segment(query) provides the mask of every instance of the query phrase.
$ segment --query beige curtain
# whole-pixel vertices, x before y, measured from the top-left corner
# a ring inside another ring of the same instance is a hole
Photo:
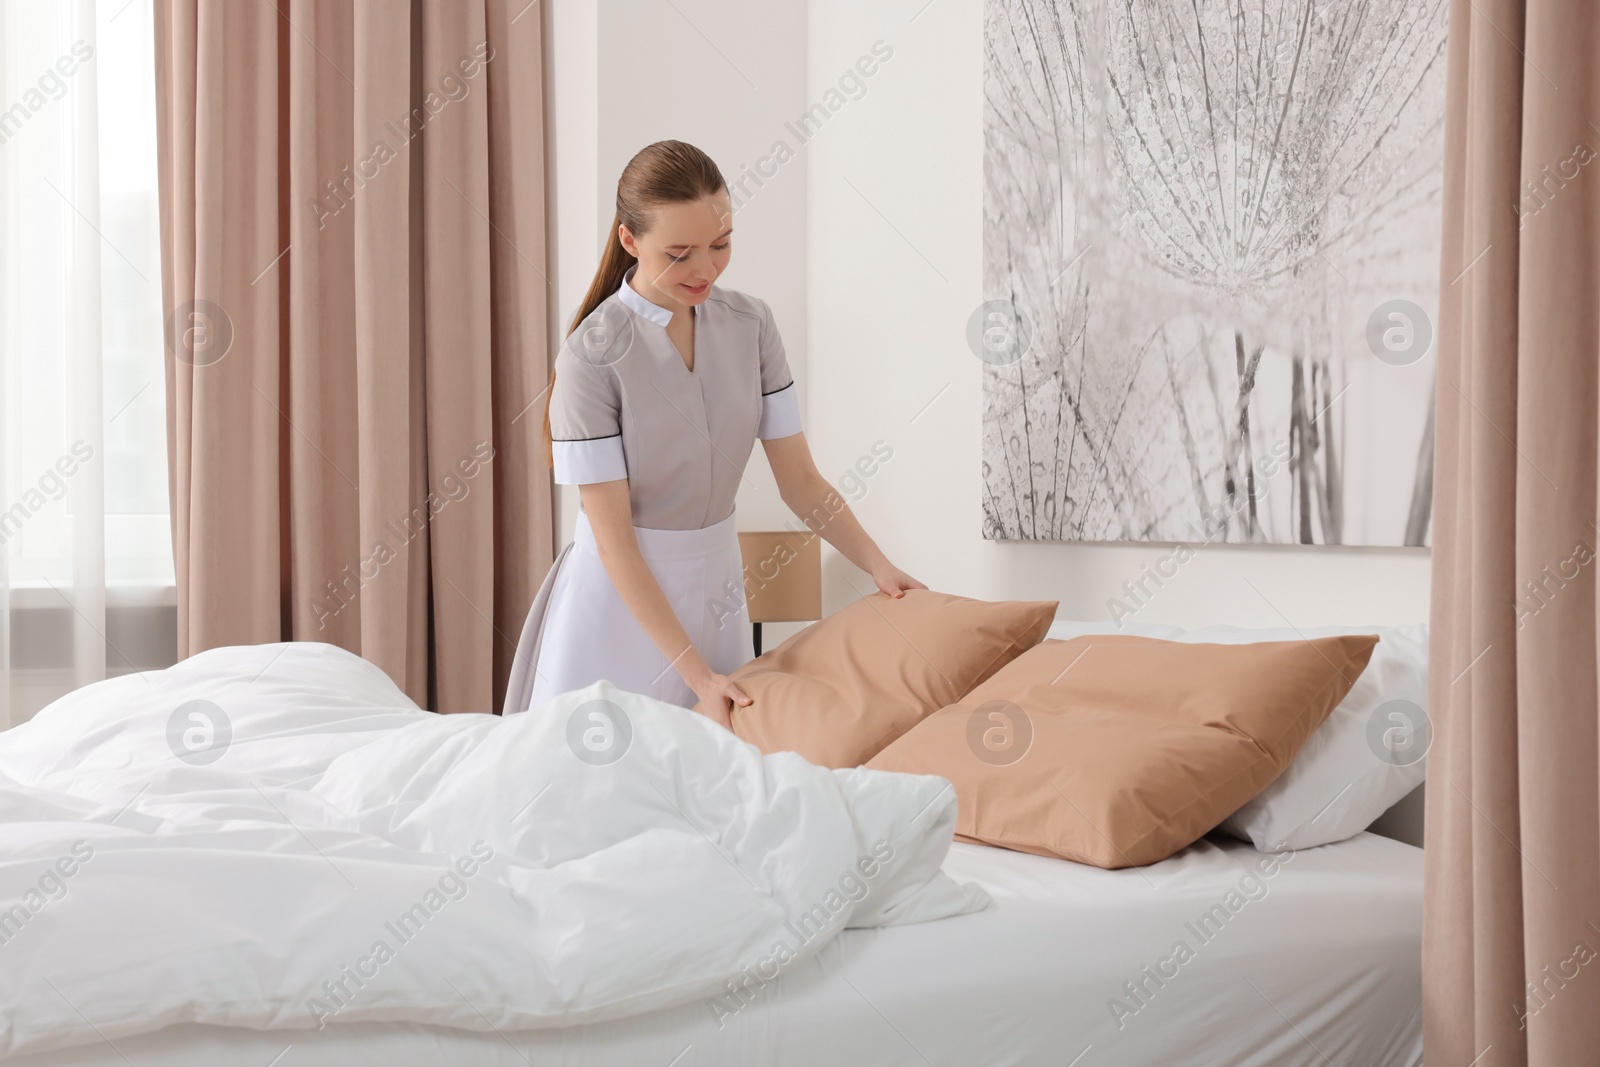
[[[180,657],[219,645],[297,640],[334,642],[379,664],[417,703],[443,712],[497,709],[525,613],[552,555],[550,487],[537,447],[547,369],[541,9],[527,0],[156,0],[164,298],[169,316],[167,389]]]
[[[1600,14],[1591,0],[1452,0],[1446,146],[1433,581],[1432,705],[1436,732],[1429,767],[1424,933],[1426,1058],[1430,1065],[1568,1067],[1600,1056],[1600,739],[1597,734],[1596,522],[1597,428],[1600,424],[1600,157]]]

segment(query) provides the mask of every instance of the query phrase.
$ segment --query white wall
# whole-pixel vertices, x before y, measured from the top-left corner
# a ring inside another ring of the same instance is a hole
[[[796,153],[737,212],[734,260],[724,281],[772,303],[803,393],[808,434],[823,472],[839,480],[881,440],[894,452],[864,483],[854,508],[894,561],[935,588],[972,596],[1057,598],[1067,616],[1103,619],[1109,600],[1171,553],[1170,546],[996,543],[981,538],[981,367],[964,343],[965,322],[981,295],[982,141],[982,0],[604,0],[556,0],[549,4],[553,239],[552,263],[559,321],[566,322],[590,279],[621,166],[636,148],[663,136],[690,140],[712,153],[732,182],[784,141]],[[1135,619],[1180,624],[1296,625],[1416,622],[1428,618],[1429,562],[1420,550],[1218,546],[1205,548],[1153,594]],[[739,505],[742,528],[782,527],[787,519],[758,448]],[[865,577],[829,550],[825,559],[826,608],[835,610],[868,588]],[[879,40],[893,53],[839,96],[827,96]],[[837,105],[804,142],[793,127],[808,106]],[[559,528],[569,537],[576,495],[562,496]]]
[[[861,98],[845,103],[809,144],[809,435],[824,472],[843,471],[881,437],[895,451],[854,506],[867,528],[899,565],[937,589],[987,598],[1057,598],[1065,616],[1107,618],[1107,601],[1173,551],[1169,546],[996,543],[981,538],[981,367],[964,342],[967,319],[981,299],[983,45],[981,0],[809,0],[809,98],[817,101],[877,39],[894,49]],[[1418,622],[1428,618],[1429,559],[1423,550],[1218,546],[1203,549],[1150,597],[1136,620],[1191,625],[1220,622],[1249,626]],[[827,609],[838,609],[866,585],[863,577],[836,555],[825,562]]]

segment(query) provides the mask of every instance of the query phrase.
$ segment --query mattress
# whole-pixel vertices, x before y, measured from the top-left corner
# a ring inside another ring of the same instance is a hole
[[[7,1067],[126,1067],[127,1063],[185,1067],[411,1067],[641,1067],[794,1065],[1134,1067],[1177,1063],[1237,1067],[1324,1067],[1328,1062],[1398,1067],[1421,1064],[1421,965],[1422,851],[1369,833],[1341,843],[1300,851],[1275,864],[1243,842],[1211,837],[1154,866],[1115,871],[969,844],[954,844],[943,868],[955,879],[983,884],[998,905],[986,912],[912,926],[844,931],[815,957],[766,979],[753,971],[737,993],[615,1022],[537,1032],[476,1032],[417,1025],[331,1023],[321,1030],[261,1032],[186,1024],[114,1042],[12,1058]]]

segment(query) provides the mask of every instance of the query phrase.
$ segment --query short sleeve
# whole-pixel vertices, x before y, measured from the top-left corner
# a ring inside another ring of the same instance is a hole
[[[622,441],[620,392],[616,374],[609,366],[596,364],[578,356],[567,343],[559,353],[549,403],[554,481],[560,484],[582,484],[626,479],[628,475]]]
[[[797,387],[787,361],[785,351],[770,308],[764,301],[759,301],[762,315],[759,348],[761,391],[761,413],[757,433],[758,439],[775,439],[794,435],[802,431]]]

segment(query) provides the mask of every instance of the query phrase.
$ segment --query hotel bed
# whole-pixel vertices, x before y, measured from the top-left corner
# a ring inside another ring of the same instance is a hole
[[[765,755],[693,714],[605,686],[563,695],[534,717],[433,716],[414,707],[377,667],[330,645],[297,644],[210,650],[157,675],[124,677],[79,690],[0,739],[0,1042],[8,1065],[461,1065],[1067,1065],[1419,1065],[1422,850],[1372,833],[1272,853],[1216,830],[1157,863],[1114,869],[950,839],[959,810],[943,777],[820,766],[787,752]],[[1366,703],[1403,691],[1393,663],[1370,670],[1336,729],[1361,735]],[[589,709],[601,696],[628,727],[620,749],[592,749]],[[1329,805],[1314,775],[1284,775],[1292,794],[1315,798],[1321,820],[1351,817],[1348,786]],[[796,927],[822,905],[835,910],[815,936]],[[399,945],[391,958],[362,958],[376,936]],[[192,750],[195,706],[215,720]],[[770,968],[764,951],[782,941],[796,952]],[[400,932],[391,920],[415,914],[419,927]],[[356,984],[346,1001],[317,991]],[[1396,633],[1395,655],[1417,656]]]
[[[613,1022],[553,1030],[487,1033],[411,1024],[331,1024],[321,1031],[260,1031],[193,1025],[9,1060],[18,1067],[214,1067],[218,1064],[294,1067],[421,1067],[447,1063],[460,1067],[616,1067],[712,1065],[1016,1065],[1155,1067],[1177,1063],[1239,1067],[1323,1067],[1328,1063],[1405,1067],[1421,1063],[1420,980],[1421,850],[1371,833],[1294,854],[1266,874],[1258,866],[1264,856],[1242,841],[1209,837],[1153,867],[1113,871],[970,844],[954,844],[943,869],[958,881],[977,881],[995,900],[991,910],[930,923],[842,933],[813,958],[754,990],[742,1008],[723,1000],[718,1011],[706,1000]]]

